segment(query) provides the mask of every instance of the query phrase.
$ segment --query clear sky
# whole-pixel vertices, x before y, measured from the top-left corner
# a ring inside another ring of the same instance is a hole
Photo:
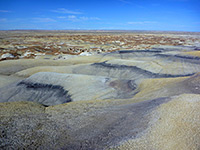
[[[0,0],[0,30],[15,29],[46,29],[51,30],[74,29],[103,29],[142,30],[159,30],[182,31],[196,31],[200,32],[200,0]]]

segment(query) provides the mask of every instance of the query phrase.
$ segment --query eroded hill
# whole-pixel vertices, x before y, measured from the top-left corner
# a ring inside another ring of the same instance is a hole
[[[70,55],[59,49],[55,50],[50,48],[51,54],[42,48],[46,53],[41,57],[31,57],[32,59],[25,57],[15,58],[18,60],[11,60],[3,59],[0,64],[0,149],[59,149],[76,150],[80,149],[87,150],[115,149],[128,150],[147,150],[151,149],[156,150],[198,150],[200,147],[200,80],[200,54],[199,37],[193,33],[184,33],[179,34],[171,33],[136,33],[98,33],[71,33],[25,32],[17,34],[17,31],[8,33],[11,35],[4,35],[3,42],[10,36],[12,43],[13,37],[17,41],[22,38],[24,43],[29,39],[36,39],[53,41],[56,37],[58,42],[59,41],[82,40],[89,45],[93,42],[98,48],[98,44],[105,45],[102,41],[107,43],[111,40],[115,41],[115,47],[120,50],[111,50],[105,49],[105,52],[97,54],[92,50],[92,52],[80,52],[86,54],[86,56],[74,55]],[[20,52],[23,56],[26,48],[11,50],[12,44],[7,43],[7,47],[3,43],[1,53],[5,52],[11,54],[11,51]],[[124,42],[124,45],[134,44],[137,39],[140,44],[136,45],[140,48],[134,48],[126,49],[116,41]],[[145,43],[147,47],[140,45]],[[36,44],[42,47],[41,43]],[[162,39],[165,44],[161,44]]]

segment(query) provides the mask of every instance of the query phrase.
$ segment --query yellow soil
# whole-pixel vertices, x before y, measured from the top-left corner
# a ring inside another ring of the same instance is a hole
[[[200,118],[199,116],[200,112],[199,107],[200,109],[200,95],[190,94],[184,94],[177,97],[175,97],[169,102],[162,105],[156,110],[152,114],[152,118],[157,118],[154,125],[147,130],[147,134],[141,137],[127,142],[118,147],[117,149],[125,150],[199,150],[200,146]]]
[[[193,56],[200,57],[200,51],[193,51],[189,52],[184,52],[184,54]]]
[[[19,101],[17,102],[8,102],[0,103],[0,115],[5,115],[3,116],[7,115],[10,116],[8,115],[22,114],[33,113],[33,114],[37,113],[41,113],[44,112],[45,108],[45,107],[38,103],[25,101]]]

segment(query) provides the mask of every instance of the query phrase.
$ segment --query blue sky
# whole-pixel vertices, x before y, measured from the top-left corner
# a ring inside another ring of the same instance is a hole
[[[134,30],[150,30],[183,31],[196,31],[200,32],[200,0],[0,0],[0,30],[21,29],[44,29],[51,30],[74,29],[111,29]]]

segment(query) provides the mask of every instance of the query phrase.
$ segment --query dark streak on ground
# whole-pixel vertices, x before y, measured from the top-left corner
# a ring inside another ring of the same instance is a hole
[[[70,102],[72,101],[71,96],[72,95],[69,95],[67,90],[65,90],[62,86],[58,85],[45,84],[39,83],[35,83],[23,81],[20,82],[16,85],[19,87],[25,88],[23,87],[25,87],[27,91],[31,92],[32,90],[32,95],[35,95],[38,99],[37,94],[40,95],[36,92],[39,92],[41,97],[40,98],[44,100],[42,101],[46,101],[46,98],[48,101],[48,98],[55,97],[55,101],[59,101],[60,97],[62,99],[61,102],[61,103],[65,103]],[[44,105],[41,101],[41,103],[45,106],[49,106],[48,104],[46,105],[44,102]]]
[[[155,109],[160,105],[170,100],[167,98],[158,98],[158,99],[137,103],[118,106],[113,107],[102,110],[105,113],[100,113],[100,115],[96,115],[94,121],[86,126],[78,130],[72,131],[70,136],[72,140],[66,142],[66,146],[61,149],[78,150],[76,149],[83,150],[101,150],[110,148],[119,144],[119,143],[127,140],[136,138],[141,136],[145,131],[148,127],[151,116],[150,118],[149,113]]]
[[[200,48],[198,47],[193,50],[197,51],[200,51]]]
[[[145,53],[143,52],[148,53],[160,53],[163,51],[159,50],[119,50],[121,51],[116,51],[121,54],[126,53]]]
[[[57,95],[59,97],[66,95],[67,95],[68,91],[64,90],[65,89],[61,86],[57,85],[46,84],[38,83],[34,83],[22,81],[18,83],[17,86],[24,85],[25,85],[27,89],[38,90],[42,90],[40,89],[45,90],[49,90],[47,91],[54,90],[58,90]]]
[[[155,56],[165,58],[171,58],[175,60],[180,59],[190,63],[199,64],[200,64],[200,57],[187,56],[175,55],[160,54],[156,54]]]
[[[111,69],[116,69],[123,70],[128,69],[134,72],[139,72],[137,73],[145,75],[151,78],[165,78],[180,77],[190,76],[195,74],[196,73],[182,75],[178,75],[164,74],[155,73],[145,70],[142,69],[135,66],[130,66],[122,65],[112,64],[106,63],[106,60],[105,62],[97,63],[92,64],[92,66],[101,67],[105,67]]]
[[[196,60],[200,60],[200,57],[187,56],[175,55],[174,57],[186,59]]]

